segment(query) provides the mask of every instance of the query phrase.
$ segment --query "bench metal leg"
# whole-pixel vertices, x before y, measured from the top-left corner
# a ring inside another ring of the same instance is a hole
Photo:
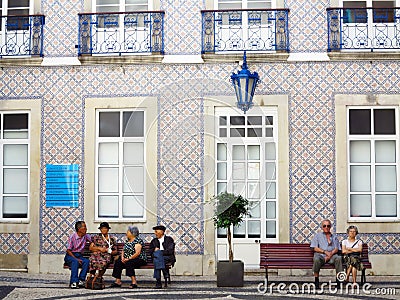
[[[361,278],[361,286],[366,283],[366,275],[365,273],[366,269],[364,269],[366,268],[362,269]]]
[[[265,275],[266,278],[267,283],[268,281],[268,269],[266,267],[265,271],[266,269],[266,277]]]

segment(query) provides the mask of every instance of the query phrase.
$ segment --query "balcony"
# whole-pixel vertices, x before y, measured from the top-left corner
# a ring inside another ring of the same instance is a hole
[[[164,54],[163,27],[164,11],[141,11],[139,12],[107,13],[85,13],[79,14],[79,34],[78,55],[119,55],[146,54]]]
[[[400,49],[400,8],[390,7],[392,8],[327,8],[328,39],[328,51],[349,50],[385,51],[397,49]]]
[[[23,16],[5,16],[1,17],[0,30],[1,45],[0,52],[0,57],[22,57],[43,56],[43,28],[45,21],[45,17],[42,15],[25,15]]]
[[[243,9],[235,10],[202,10],[202,53],[229,53],[229,51],[242,51],[273,52],[280,51],[289,52],[288,17],[289,9],[259,9],[255,10]]]

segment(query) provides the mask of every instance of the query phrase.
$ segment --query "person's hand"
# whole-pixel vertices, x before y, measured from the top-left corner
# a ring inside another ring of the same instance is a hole
[[[326,254],[325,258],[325,262],[327,262],[331,259],[332,255],[332,252],[328,251],[324,251],[325,256]]]
[[[155,251],[161,250],[159,248],[155,248],[154,252]]]
[[[82,260],[78,258],[75,258],[78,260],[79,264],[82,264]]]

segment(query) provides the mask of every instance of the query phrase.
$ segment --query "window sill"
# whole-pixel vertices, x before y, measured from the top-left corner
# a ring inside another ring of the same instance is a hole
[[[5,57],[0,58],[0,66],[39,66],[43,63],[43,58],[41,57],[18,57],[20,58],[14,57],[7,57],[3,56]]]
[[[82,65],[86,65],[109,64],[136,64],[157,63],[161,63],[165,55],[156,54],[152,55],[145,54],[147,55],[133,55],[115,56],[111,55],[107,56],[105,55],[99,56],[83,55],[78,57],[78,58]]]
[[[347,222],[350,223],[386,223],[395,223],[400,222],[400,218],[382,219],[366,219],[352,218],[348,218]]]
[[[280,61],[284,61],[286,62],[289,56],[289,53],[283,52],[256,53],[248,51],[246,53],[247,61],[251,63],[260,63]],[[243,61],[243,54],[244,50],[239,52],[223,53],[217,54],[219,53],[212,53],[202,54],[202,57],[205,63],[235,63]]]
[[[331,60],[336,61],[347,61],[352,60],[350,61],[361,60],[371,61],[382,60],[399,60],[400,58],[400,51],[374,52],[355,51],[345,50],[341,50],[343,51],[333,52],[328,52],[328,55]]]

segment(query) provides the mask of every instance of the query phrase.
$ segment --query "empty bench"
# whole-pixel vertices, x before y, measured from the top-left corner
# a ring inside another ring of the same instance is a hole
[[[275,243],[260,243],[260,268],[265,268],[267,282],[268,280],[268,269],[312,269],[313,265],[313,261],[314,251],[310,248],[310,244]],[[368,256],[368,245],[364,243],[362,248],[361,261],[364,266],[361,276],[361,284],[365,283],[366,281],[365,269],[371,269],[372,266]],[[326,269],[334,269],[334,265],[326,264],[321,268]]]
[[[145,250],[146,251],[147,263],[146,265],[141,266],[136,269],[154,269],[154,266],[152,258],[150,254],[150,243],[145,243],[144,251]],[[86,243],[84,250],[83,255],[85,258],[89,258],[91,254],[91,252],[89,249],[90,243]],[[119,255],[121,254],[124,246],[124,243],[116,243],[116,247]],[[107,269],[113,269],[114,265],[113,261],[108,265]],[[70,269],[69,265],[64,262],[63,268],[66,269]],[[166,269],[170,269],[172,266],[171,264],[167,264],[165,265]]]

